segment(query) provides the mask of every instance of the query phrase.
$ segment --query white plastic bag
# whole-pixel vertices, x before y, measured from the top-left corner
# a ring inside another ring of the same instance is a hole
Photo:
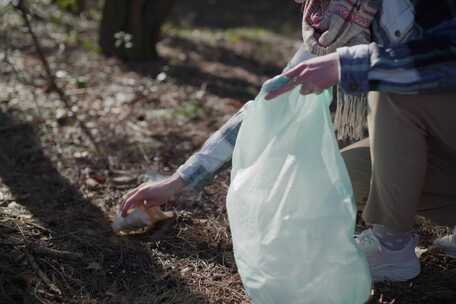
[[[264,101],[264,88],[255,100],[249,103],[238,136],[234,152],[230,186],[227,199],[227,205],[236,261],[245,289],[255,304],[324,304],[328,303],[343,304],[360,304],[366,302],[370,293],[371,279],[365,258],[355,245],[353,238],[356,216],[351,184],[335,138],[329,110],[331,94],[328,90],[319,95],[302,96],[297,88],[271,101]]]

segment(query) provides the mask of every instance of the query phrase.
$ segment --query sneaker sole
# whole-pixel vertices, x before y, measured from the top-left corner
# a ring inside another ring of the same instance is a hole
[[[373,281],[376,282],[390,281],[391,282],[400,282],[407,281],[413,279],[419,275],[421,270],[420,264],[418,260],[414,260],[400,265],[392,264],[382,265],[371,269],[371,273]]]

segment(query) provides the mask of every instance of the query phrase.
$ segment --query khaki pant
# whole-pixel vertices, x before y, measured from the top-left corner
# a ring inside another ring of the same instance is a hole
[[[422,95],[406,95],[372,92],[369,96],[369,112],[368,121],[370,138],[359,142],[342,150],[354,188],[356,198],[360,206],[367,200],[362,217],[367,223],[383,225],[398,232],[411,230],[415,222],[416,213],[426,217],[437,224],[451,226],[456,225],[456,94]]]

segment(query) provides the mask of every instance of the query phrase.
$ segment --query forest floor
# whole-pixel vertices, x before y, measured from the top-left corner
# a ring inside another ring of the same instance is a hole
[[[294,4],[284,5],[282,0],[268,1],[199,1],[178,1],[172,18],[165,28],[159,51],[161,58],[158,62],[129,64],[100,55],[96,48],[97,18],[92,16],[53,15],[52,20],[35,18],[34,26],[59,84],[70,97],[76,117],[64,107],[58,96],[49,89],[30,37],[13,14],[9,16],[11,24],[1,30],[2,45],[0,67],[0,303],[250,303],[244,291],[234,262],[225,205],[230,173],[224,172],[199,193],[187,192],[165,205],[163,209],[176,211],[177,217],[144,234],[132,236],[117,236],[112,233],[110,223],[125,192],[141,183],[145,176],[167,176],[181,164],[220,126],[248,100],[255,96],[262,82],[280,71],[299,43],[299,15]],[[456,303],[456,260],[432,249],[421,254],[422,274],[410,283],[376,284],[372,303]],[[427,249],[435,238],[449,232],[446,228],[420,221],[417,229],[421,236],[420,247]],[[95,139],[97,148],[93,146],[76,121],[83,121]],[[41,8],[40,15],[54,14]]]

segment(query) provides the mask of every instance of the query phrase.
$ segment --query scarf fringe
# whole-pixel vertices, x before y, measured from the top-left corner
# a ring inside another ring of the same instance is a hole
[[[348,141],[359,140],[366,137],[367,117],[368,106],[367,101],[367,95],[364,94],[359,96],[346,95],[338,85],[337,88],[337,107],[334,122],[338,141]]]
[[[344,0],[308,0],[305,4],[302,28],[303,40],[304,44],[309,51],[315,55],[320,56],[336,51],[337,47],[364,44],[370,42],[370,31],[368,26],[364,26],[335,13],[340,5],[347,7],[361,7],[362,9],[353,10],[353,14],[365,17],[364,6],[369,7],[368,11],[377,10],[380,5],[380,0],[356,0],[352,1]],[[348,143],[364,138],[366,134],[368,105],[367,100],[367,94],[356,96],[345,94],[339,85],[335,89],[336,92],[335,97],[337,106],[334,123],[338,140]],[[318,37],[321,37],[325,34],[337,33],[337,35],[331,35],[328,37],[334,36],[332,41],[326,45],[322,45],[318,39],[314,36],[315,30],[312,26],[312,19],[315,15],[323,18],[321,22],[325,21],[330,25],[326,32]]]

